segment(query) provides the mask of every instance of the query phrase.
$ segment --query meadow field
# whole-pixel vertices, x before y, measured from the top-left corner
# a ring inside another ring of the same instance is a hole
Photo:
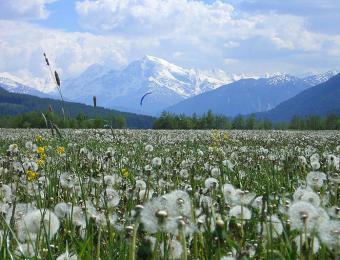
[[[60,136],[47,130],[33,130],[0,129],[0,259],[163,259],[198,259],[202,260],[257,259],[337,259],[340,255],[340,131],[216,131],[106,130],[60,130]]]

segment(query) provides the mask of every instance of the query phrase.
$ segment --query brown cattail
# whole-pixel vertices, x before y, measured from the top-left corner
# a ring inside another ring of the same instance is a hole
[[[60,79],[58,73],[55,71],[54,75],[55,73],[55,79],[58,86],[60,87]]]
[[[93,105],[95,109],[96,107],[96,102],[97,104],[96,100],[96,96],[93,96]]]
[[[45,61],[48,67],[50,65],[49,62],[49,61],[45,53],[44,52]]]

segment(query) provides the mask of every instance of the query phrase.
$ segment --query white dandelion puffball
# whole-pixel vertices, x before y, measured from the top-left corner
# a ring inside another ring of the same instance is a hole
[[[141,180],[136,180],[135,187],[137,190],[144,190],[146,189],[146,185],[145,181]]]
[[[237,219],[249,220],[251,217],[251,212],[247,207],[238,205],[231,208],[229,213],[230,217],[235,217]]]
[[[111,187],[114,186],[117,180],[116,176],[111,175],[107,175],[105,176],[104,177],[104,182],[107,187]]]
[[[309,203],[304,201],[298,201],[293,203],[290,207],[288,211],[289,218],[291,221],[292,229],[303,230],[304,230],[306,226],[307,231],[312,231],[316,226],[318,221],[319,215],[319,213],[316,207]]]
[[[300,252],[301,248],[301,244],[303,246],[305,244],[306,240],[306,236],[304,233],[303,235],[302,233],[301,238],[299,234],[296,238],[295,236],[294,243],[296,244],[297,248],[297,252]],[[320,247],[320,244],[318,239],[315,235],[313,241],[313,252],[314,254],[318,252]],[[307,239],[308,242],[310,240],[308,239]],[[306,235],[308,236],[308,234]]]
[[[323,186],[324,182],[327,178],[326,179],[326,174],[322,172],[313,171],[308,173],[306,179],[307,185],[314,189],[319,189]]]
[[[176,230],[173,230],[173,225],[169,224],[168,222],[175,218],[182,217],[189,219],[191,216],[191,203],[189,195],[185,191],[177,190],[170,193],[164,195],[160,197],[155,198],[145,204],[143,209],[141,213],[141,221],[143,224],[145,230],[151,234],[155,234],[158,230],[167,231],[172,233],[176,233]],[[163,221],[161,224],[157,215],[161,210],[166,216],[161,220]]]
[[[319,168],[320,170],[320,162],[317,160],[313,161],[311,161],[311,166],[314,171],[318,170]]]
[[[145,146],[145,151],[148,152],[152,152],[154,149],[155,148],[151,145],[149,144]]]
[[[222,187],[222,192],[226,203],[230,203],[235,200],[236,192],[234,186],[230,184],[224,184]]]
[[[179,173],[181,177],[181,178],[185,179],[189,177],[189,173],[187,169],[182,169]]]
[[[109,188],[108,188],[101,193],[100,202],[102,207],[108,206],[106,207],[110,209],[111,209],[115,207],[119,204],[120,200],[120,197],[117,191],[113,189]]]
[[[168,249],[169,250],[168,254],[169,259],[180,259],[182,254],[183,250],[181,243],[177,240],[176,239],[172,239],[170,242],[170,245]],[[164,256],[164,247],[163,242],[160,247],[161,249],[161,254],[163,258]]]
[[[154,167],[158,167],[161,166],[162,162],[162,159],[158,157],[156,157],[152,159],[152,164]]]
[[[303,201],[308,202],[317,207],[319,206],[321,202],[320,198],[315,192],[311,191],[307,191],[302,195],[300,200]]]
[[[318,230],[319,236],[322,242],[331,250],[340,247],[340,221],[336,220],[330,220],[326,221],[323,221],[319,227]]]
[[[0,202],[5,202],[3,203],[10,202],[12,201],[12,191],[10,187],[10,186],[3,184],[2,186],[1,184],[0,191]]]
[[[219,168],[215,167],[211,169],[211,176],[216,177],[214,178],[218,178],[219,177],[221,173]]]
[[[46,209],[37,209],[26,214],[19,225],[18,232],[18,237],[22,242],[26,241],[35,240],[38,234],[47,234],[50,239],[56,234],[59,228],[60,224],[58,217],[52,212]]]
[[[62,188],[68,189],[72,189],[75,185],[76,184],[75,179],[73,174],[66,172],[62,174],[59,179],[60,180],[60,184]]]
[[[233,171],[234,170],[234,166],[236,166],[229,160],[227,159],[222,162],[224,166],[225,165],[228,169],[228,170]]]
[[[71,207],[66,203],[62,202],[57,204],[56,204],[54,208],[54,212],[57,216],[58,218],[62,219],[68,217],[70,213]]]
[[[213,178],[207,178],[204,183],[205,183],[205,187],[208,189],[217,189],[219,185],[219,183],[217,179]]]
[[[281,220],[275,215],[271,215],[273,216],[268,216],[267,219],[266,223],[263,223],[262,227],[263,235],[266,237],[270,235],[271,234],[273,238],[276,238],[282,234],[283,230],[283,226]],[[260,225],[259,223],[259,227],[260,229]]]
[[[69,252],[65,252],[65,253],[57,257],[56,260],[76,260],[78,259],[77,255],[70,254]]]
[[[242,189],[236,189],[235,191],[235,195],[233,201],[234,204],[239,205],[247,205],[251,203],[255,199],[256,195],[256,194],[251,192],[240,190]]]

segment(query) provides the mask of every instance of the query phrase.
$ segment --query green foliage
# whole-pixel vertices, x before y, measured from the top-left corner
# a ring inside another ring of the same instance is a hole
[[[60,128],[82,128],[86,129],[93,128],[109,128],[111,127],[117,129],[127,128],[128,125],[124,116],[122,115],[116,115],[112,114],[106,118],[98,116],[94,118],[88,118],[82,113],[73,118],[69,118],[65,121],[62,116],[49,111],[44,114],[47,120],[47,122],[51,122]],[[46,123],[43,116],[41,112],[30,112],[15,116],[0,116],[0,128],[47,128]],[[50,123],[48,123],[48,127],[50,128]]]
[[[177,115],[165,112],[163,112],[159,118],[155,121],[154,126],[155,129],[245,129],[249,130],[258,129],[262,130],[279,129],[285,130],[285,129],[308,130],[335,130],[340,129],[340,118],[338,118],[336,114],[330,114],[324,118],[316,115],[312,115],[304,117],[294,116],[290,122],[276,122],[274,123],[269,120],[258,120],[254,114],[247,117],[245,116],[239,115],[232,119],[219,115],[214,115],[210,110],[207,114],[203,114],[201,117],[197,117],[195,114],[191,117],[183,115]]]
[[[117,124],[116,128],[123,128],[127,127],[132,128],[152,128],[154,120],[153,117],[122,112],[117,111],[97,106],[95,109],[91,106],[83,104],[71,102],[64,102],[63,104],[58,100],[46,98],[41,98],[34,96],[23,94],[11,93],[1,88],[0,89],[0,126],[5,127],[10,127],[5,125],[18,125],[17,127],[44,127],[45,123],[41,124],[40,119],[37,121],[35,117],[41,117],[41,120],[44,121],[40,114],[50,108],[53,112],[54,116],[62,116],[62,105],[64,108],[67,121],[60,124],[64,127],[79,128],[86,128],[90,125],[94,127],[102,127],[107,123],[99,122],[102,120],[106,120],[113,117],[117,118]],[[82,121],[90,120],[91,117],[95,122],[91,123],[85,123]],[[25,126],[22,121],[27,121]],[[6,122],[7,119],[11,122]],[[102,118],[100,120],[96,118]],[[17,122],[14,124],[13,121]]]

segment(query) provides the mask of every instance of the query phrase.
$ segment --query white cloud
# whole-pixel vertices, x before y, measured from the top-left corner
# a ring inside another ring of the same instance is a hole
[[[199,59],[205,58],[210,55],[213,57],[227,53],[240,46],[243,41],[258,37],[271,43],[273,50],[285,49],[293,51],[334,53],[339,46],[336,35],[330,35],[309,31],[306,27],[306,19],[300,16],[272,12],[264,14],[251,14],[235,9],[232,5],[219,1],[208,4],[201,1],[185,0],[98,0],[94,1],[86,0],[76,2],[76,8],[83,26],[89,30],[106,35],[120,35],[130,39],[137,37],[147,39],[154,42],[160,42],[163,47],[163,52],[172,52],[172,57],[185,58],[184,54],[180,56],[174,54],[180,52],[189,55],[196,54],[197,58],[196,62],[199,64]],[[224,60],[232,57],[222,57],[214,61],[221,64]],[[326,44],[331,48],[325,49]],[[266,52],[267,48],[261,51]]]
[[[117,68],[146,54],[158,56],[185,67],[195,67],[201,69],[223,69],[232,73],[260,73],[277,71],[299,73],[298,70],[315,69],[327,69],[331,66],[339,65],[340,33],[331,35],[311,31],[307,28],[305,18],[300,16],[270,12],[264,14],[244,12],[229,4],[219,1],[209,4],[200,1],[184,0],[104,0],[91,1],[76,1],[76,9],[82,25],[88,32],[67,32],[43,28],[24,22],[0,20],[0,71],[8,71],[27,78],[34,77],[43,77],[47,74],[42,55],[43,51],[47,52],[53,64],[57,64],[57,68],[63,79],[77,75],[93,63],[107,63]],[[27,1],[36,4],[37,15],[29,11],[20,11],[28,17],[43,18],[47,13],[45,4],[50,1]],[[10,1],[3,2],[0,0],[0,8],[5,2],[9,6]],[[22,10],[31,10],[30,4]],[[17,4],[21,0],[14,0]]]
[[[26,19],[30,20],[37,19],[45,19],[48,17],[49,13],[46,7],[46,3],[47,4],[58,1],[59,0],[0,0],[0,19]]]
[[[81,72],[93,63],[101,63],[106,62],[116,66],[121,66],[127,62],[125,52],[130,46],[118,37],[108,36],[99,36],[88,33],[72,33],[54,30],[43,29],[24,22],[17,22],[0,20],[0,71],[6,71],[18,74],[39,77],[49,77],[43,57],[43,52],[46,52],[52,64],[56,64],[58,72],[62,75],[62,79],[75,75]]]

